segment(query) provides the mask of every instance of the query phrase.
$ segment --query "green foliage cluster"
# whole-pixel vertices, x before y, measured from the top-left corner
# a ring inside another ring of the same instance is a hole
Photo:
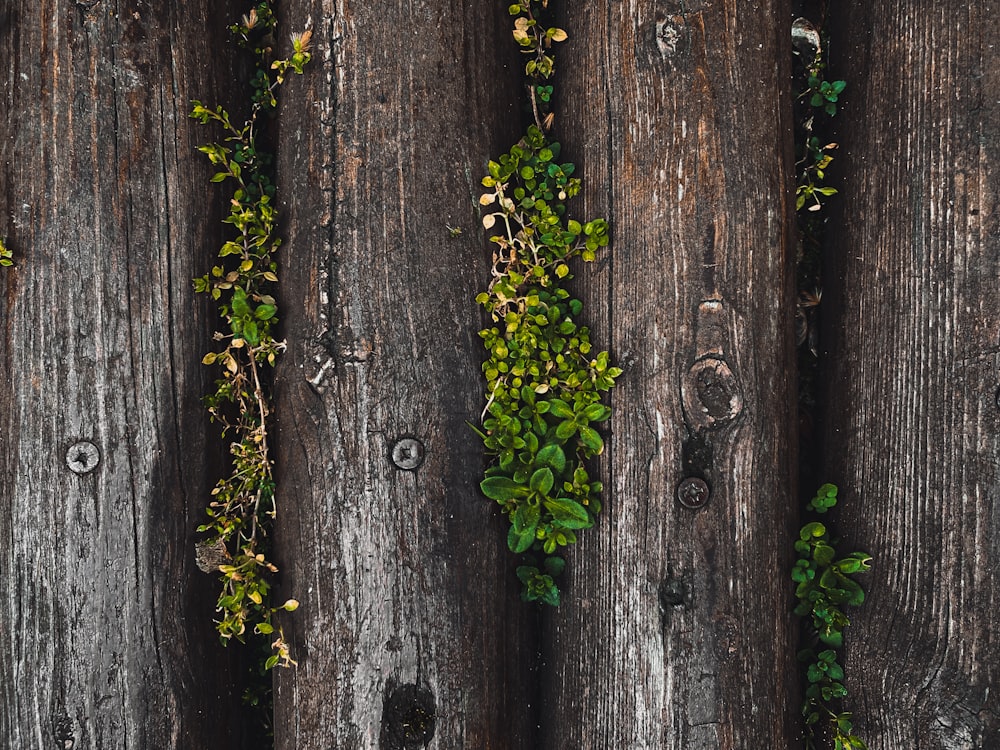
[[[11,251],[6,247],[4,239],[0,237],[0,266],[9,266],[13,265],[13,256]]]
[[[553,75],[555,67],[554,57],[549,53],[552,43],[565,41],[568,37],[565,31],[556,27],[547,27],[539,22],[539,11],[547,10],[548,0],[530,0],[526,2],[514,3],[509,6],[508,10],[511,16],[516,16],[513,34],[515,40],[522,48],[522,52],[530,57],[524,70],[529,77],[549,78]]]
[[[821,210],[829,198],[839,191],[827,183],[828,175],[838,144],[829,137],[829,130],[841,95],[847,85],[842,81],[827,82],[824,77],[829,55],[829,39],[825,29],[828,7],[826,2],[804,0],[801,9],[816,20],[816,24],[802,16],[792,24],[794,86],[798,89],[794,102],[796,165],[796,206],[799,234],[796,275],[799,294],[795,314],[795,328],[799,372],[800,438],[801,475],[808,480],[819,469],[811,463],[818,460],[817,432],[813,423],[817,406],[820,342],[820,310],[823,294],[823,250],[827,219]]]
[[[822,206],[821,196],[825,198],[838,193],[836,189],[824,184],[827,169],[833,160],[832,151],[838,147],[836,143],[825,143],[813,133],[817,117],[823,116],[832,117],[836,115],[839,96],[845,89],[847,83],[842,80],[824,81],[823,72],[826,66],[822,49],[817,49],[812,60],[805,64],[804,72],[805,84],[798,96],[798,101],[807,103],[812,112],[799,120],[806,135],[799,139],[801,151],[797,166],[796,210],[801,210],[805,207],[810,211],[819,211]]]
[[[204,356],[203,364],[220,366],[214,392],[204,398],[212,419],[222,425],[222,439],[227,440],[233,471],[215,485],[207,512],[210,520],[197,528],[208,536],[202,545],[217,551],[216,569],[221,575],[222,589],[217,602],[217,629],[224,644],[232,639],[243,641],[249,626],[255,635],[270,639],[272,652],[265,662],[265,669],[294,664],[280,628],[272,620],[278,610],[293,611],[299,604],[292,598],[277,608],[270,605],[271,575],[278,570],[266,557],[266,535],[275,515],[275,490],[268,438],[271,405],[264,368],[272,367],[285,344],[274,337],[278,311],[272,289],[278,280],[276,254],[282,242],[276,234],[275,188],[271,175],[271,156],[260,147],[266,115],[276,108],[275,92],[289,71],[300,74],[309,59],[310,30],[292,36],[292,56],[272,61],[275,24],[272,1],[257,2],[241,22],[230,27],[240,45],[252,51],[258,64],[252,82],[251,111],[245,122],[236,126],[221,106],[210,108],[195,100],[191,118],[221,126],[225,139],[198,147],[218,170],[210,181],[234,185],[225,222],[232,227],[233,237],[224,243],[218,254],[220,261],[207,274],[194,280],[196,291],[209,294],[218,304],[225,328],[214,336],[220,347]]]
[[[823,63],[819,60],[815,60],[813,65],[810,69],[810,75],[807,80],[808,87],[802,96],[809,96],[810,105],[815,108],[822,108],[825,113],[831,116],[836,115],[838,98],[846,86],[846,82],[842,79],[831,82],[819,78]]]
[[[815,136],[810,136],[807,140],[805,146],[805,154],[799,164],[799,179],[796,191],[796,210],[801,210],[809,204],[807,210],[812,211],[819,211],[822,207],[820,196],[827,197],[837,194],[837,189],[823,183],[826,170],[834,159],[830,152],[839,146],[835,143],[821,144],[820,139]]]
[[[792,572],[798,602],[794,613],[806,619],[811,645],[799,652],[798,657],[806,666],[807,685],[802,711],[808,731],[806,748],[816,748],[816,734],[821,720],[826,719],[829,737],[833,740],[835,750],[868,750],[865,742],[852,733],[851,713],[833,711],[831,703],[846,697],[847,691],[843,683],[844,671],[837,659],[837,650],[843,646],[843,631],[850,622],[842,608],[846,606],[859,606],[865,599],[863,588],[850,576],[870,570],[871,556],[862,552],[854,552],[838,559],[835,540],[831,538],[825,525],[818,521],[811,521],[802,527],[795,547],[798,557]],[[808,511],[823,515],[836,505],[838,488],[831,484],[823,484],[807,507]]]
[[[608,225],[604,218],[583,222],[565,218],[565,201],[579,192],[581,185],[573,164],[560,161],[560,144],[545,135],[537,101],[549,102],[553,87],[534,85],[553,74],[554,61],[548,52],[551,42],[566,39],[565,31],[544,27],[537,19],[547,2],[525,2],[508,7],[515,20],[514,39],[532,55],[525,70],[533,80],[532,101],[536,122],[510,151],[489,164],[479,205],[490,210],[483,217],[484,228],[502,230],[489,238],[495,246],[490,288],[476,297],[489,314],[494,325],[479,332],[488,355],[482,367],[487,381],[487,401],[479,434],[488,453],[496,458],[481,484],[482,493],[499,504],[511,523],[506,540],[511,551],[527,557],[517,571],[524,600],[559,605],[560,593],[555,581],[566,565],[557,552],[576,541],[578,531],[592,526],[600,509],[601,482],[592,481],[584,462],[602,452],[605,445],[594,425],[608,420],[612,410],[600,402],[602,393],[610,389],[622,371],[612,365],[607,351],[593,352],[589,329],[577,322],[583,306],[563,285],[572,278],[569,261],[578,257],[590,262],[608,242]]]
[[[569,36],[563,29],[544,23],[544,17],[550,0],[528,0],[509,5],[508,10],[509,14],[515,17],[513,35],[521,50],[528,58],[524,68],[530,82],[529,89],[535,122],[539,130],[546,131],[551,128],[554,117],[549,108],[555,87],[545,82],[555,74],[555,60],[551,51],[552,43],[565,41]]]

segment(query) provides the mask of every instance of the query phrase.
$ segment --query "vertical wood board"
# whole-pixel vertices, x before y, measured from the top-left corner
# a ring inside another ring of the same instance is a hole
[[[419,1],[369,3],[287,2],[286,26],[290,31],[313,19],[316,67],[289,84],[282,103],[279,181],[289,232],[281,273],[287,350],[278,378],[278,563],[284,573],[282,592],[303,602],[285,622],[300,666],[276,675],[277,748],[379,747],[504,748],[531,747],[533,701],[529,673],[537,650],[506,551],[504,523],[477,490],[483,462],[480,443],[469,426],[482,410],[480,311],[472,300],[487,283],[489,262],[478,214],[479,181],[487,160],[518,135],[518,113],[507,105],[520,95],[510,84],[517,53],[497,54],[510,43],[506,8],[486,3]],[[396,468],[392,448],[405,436],[420,441],[423,462],[414,470]]]
[[[874,571],[867,576],[868,600],[854,614],[846,636],[848,704],[872,750],[906,747],[953,750],[1000,747],[1000,629],[998,625],[1000,545],[1000,401],[1000,292],[1000,172],[996,166],[1000,136],[999,32],[996,3],[886,2],[852,3],[834,30],[834,70],[849,82],[840,116],[841,213],[832,224],[832,267],[824,300],[830,370],[827,388],[831,414],[825,442],[829,478],[841,485],[843,498],[835,523],[846,549],[863,549],[874,556]]]
[[[220,28],[204,25],[208,6],[198,3],[10,2],[0,12],[0,57],[7,61],[0,113],[0,231],[15,254],[16,267],[0,270],[4,294],[0,315],[0,584],[0,746],[7,748],[180,748],[229,747],[239,732],[224,659],[211,626],[212,602],[208,581],[194,580],[193,531],[207,496],[206,422],[198,397],[207,387],[198,349],[208,344],[206,308],[194,304],[190,278],[206,264],[204,252],[217,244],[218,231],[207,231],[208,170],[194,151],[194,124],[187,119],[189,100],[219,90],[209,65]]]
[[[571,5],[564,14],[569,40],[560,60],[563,93],[556,131],[563,134],[564,154],[582,168],[585,196],[572,210],[580,219],[607,214],[612,224],[612,247],[594,266],[579,267],[577,281],[597,346],[608,346],[625,371],[612,395],[613,415],[600,467],[605,482],[604,515],[570,555],[571,582],[561,608],[547,618],[544,746],[563,748],[691,749],[789,745],[796,731],[795,629],[788,578],[795,508],[794,367],[792,357],[791,135],[787,3],[627,3]],[[689,476],[706,480],[711,492],[707,505],[694,511],[678,504],[677,487]]]

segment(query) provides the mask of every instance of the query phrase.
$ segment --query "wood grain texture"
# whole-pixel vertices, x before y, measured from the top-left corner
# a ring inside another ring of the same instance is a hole
[[[938,4],[929,1],[850,3],[834,31],[834,71],[849,82],[839,136],[844,177],[827,296],[830,422],[826,438],[828,477],[843,488],[839,522],[845,546],[873,554],[874,570],[868,578],[869,599],[853,617],[847,636],[847,683],[859,728],[873,750],[908,748],[961,750],[1000,747],[1000,580],[997,575],[1000,560],[1000,413],[996,394],[1000,380],[1000,255],[1000,173],[996,164],[1000,139],[1000,30],[996,2]]]
[[[570,37],[560,62],[563,77],[561,114],[556,123],[568,156],[582,167],[585,195],[575,214],[608,215],[614,232],[608,258],[579,271],[578,281],[597,345],[608,345],[626,372],[611,396],[615,411],[601,468],[606,487],[604,515],[569,557],[572,580],[560,609],[547,618],[544,747],[705,750],[792,746],[797,688],[788,572],[795,511],[794,374],[791,353],[790,148],[788,3],[781,2],[632,2],[575,4],[567,9],[565,25]],[[702,476],[711,487],[711,499],[701,511],[680,507],[674,492],[687,476]]]
[[[16,256],[16,267],[0,270],[4,294],[0,315],[0,609],[0,748],[236,748],[238,696],[229,697],[228,668],[212,628],[212,585],[193,569],[193,537],[214,472],[206,464],[206,421],[198,400],[209,379],[198,363],[212,326],[206,306],[193,303],[190,278],[205,267],[219,238],[206,182],[209,171],[193,148],[201,137],[187,116],[191,97],[209,97],[220,88],[209,63],[222,27],[204,24],[209,3],[88,2],[8,0],[0,11],[0,58],[5,60],[0,126],[0,229]],[[79,439],[93,442],[101,454],[96,470],[79,476],[66,466],[67,449]]]
[[[285,3],[289,31],[313,19],[317,63],[284,92],[280,124],[279,184],[289,233],[280,274],[288,352],[280,364],[277,388],[278,446],[278,564],[284,575],[282,594],[300,599],[301,609],[284,621],[299,667],[276,673],[276,744],[281,749],[402,747],[400,737],[433,712],[437,719],[430,748],[531,748],[536,702],[530,677],[537,649],[505,545],[505,523],[477,490],[483,464],[481,445],[469,426],[483,408],[479,309],[472,300],[488,281],[489,255],[478,217],[479,180],[487,161],[521,135],[513,66],[519,63],[503,5],[455,0],[394,0],[377,4],[298,0]],[[389,458],[393,445],[403,435],[413,435],[426,447],[423,464],[415,471],[398,470]],[[414,707],[408,685],[428,692],[431,702]],[[450,238],[448,224],[463,229],[460,237]]]

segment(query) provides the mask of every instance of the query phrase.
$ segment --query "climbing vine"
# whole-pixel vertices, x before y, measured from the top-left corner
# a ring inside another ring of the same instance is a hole
[[[475,299],[487,310],[493,325],[479,332],[488,355],[482,367],[487,383],[480,435],[488,454],[495,458],[481,483],[482,494],[498,503],[510,522],[506,541],[511,552],[525,556],[517,569],[524,600],[559,605],[560,593],[556,580],[566,565],[561,550],[577,541],[577,531],[592,527],[600,510],[601,482],[591,479],[585,461],[603,452],[604,442],[594,426],[609,419],[612,410],[600,401],[622,371],[611,364],[608,351],[593,352],[589,329],[578,322],[583,304],[564,286],[572,277],[569,262],[578,257],[590,262],[608,242],[608,224],[603,218],[582,222],[565,217],[566,201],[577,194],[582,186],[573,164],[560,160],[561,146],[547,134],[553,124],[554,44],[568,39],[565,31],[547,23],[549,0],[531,0],[508,5],[514,21],[513,35],[525,56],[529,101],[534,122],[509,152],[490,162],[480,202],[485,230],[500,230],[489,238],[494,247],[491,284]]]
[[[794,21],[792,31],[797,86],[795,101],[796,141],[796,207],[799,231],[797,337],[799,348],[799,383],[802,477],[812,476],[818,469],[818,452],[812,438],[817,407],[815,392],[819,361],[818,313],[822,298],[822,259],[827,218],[821,214],[827,199],[839,192],[827,182],[827,173],[839,144],[824,136],[837,112],[846,81],[825,79],[828,61],[824,8],[819,25],[802,16]],[[797,557],[792,573],[797,603],[795,614],[803,618],[806,644],[797,656],[804,667],[805,695],[801,710],[806,727],[806,750],[830,746],[835,750],[867,750],[867,745],[853,730],[852,714],[835,708],[848,696],[839,656],[845,628],[850,624],[843,608],[862,604],[866,595],[853,575],[870,570],[871,557],[865,552],[853,552],[838,558],[837,543],[824,523],[817,520],[836,505],[838,490],[833,484],[823,484],[804,509],[813,518],[802,527],[794,545]]]
[[[820,725],[824,720],[835,750],[867,750],[867,744],[854,733],[850,713],[834,711],[832,704],[847,697],[843,669],[838,660],[838,650],[843,646],[843,631],[850,623],[842,607],[862,605],[865,597],[862,587],[852,578],[854,574],[870,570],[871,556],[863,552],[852,552],[838,559],[835,541],[823,523],[813,520],[804,525],[794,546],[798,556],[792,574],[798,602],[794,612],[805,619],[810,644],[797,655],[806,666],[807,684],[802,712],[807,728],[806,748],[815,749]],[[824,514],[836,505],[838,488],[831,484],[823,484],[806,509],[815,514]]]
[[[218,346],[202,358],[205,365],[219,365],[215,390],[204,398],[212,420],[220,424],[231,460],[231,472],[215,484],[207,510],[209,520],[197,528],[207,536],[198,545],[198,563],[202,570],[219,572],[222,588],[217,601],[217,629],[223,642],[244,641],[248,631],[271,642],[271,652],[264,662],[264,669],[294,664],[287,644],[273,617],[278,610],[293,611],[299,604],[292,598],[275,608],[270,602],[271,576],[278,570],[267,557],[267,535],[275,516],[275,488],[268,430],[271,412],[268,372],[285,345],[274,337],[278,311],[273,293],[278,280],[276,254],[282,242],[276,233],[275,187],[272,176],[272,157],[262,146],[267,119],[277,106],[276,91],[290,72],[301,74],[310,57],[310,29],[291,37],[292,54],[286,59],[274,59],[276,23],[272,0],[258,2],[230,30],[240,46],[252,52],[257,65],[251,81],[250,110],[247,120],[236,125],[223,107],[210,108],[195,100],[191,116],[202,124],[215,123],[224,133],[223,140],[198,147],[217,169],[210,181],[232,184],[228,215],[224,220],[233,233],[218,252],[219,262],[209,272],[193,281],[196,291],[209,294],[217,303],[224,328],[213,336]]]
[[[13,253],[7,248],[4,240],[0,237],[0,266],[9,266],[13,265]]]

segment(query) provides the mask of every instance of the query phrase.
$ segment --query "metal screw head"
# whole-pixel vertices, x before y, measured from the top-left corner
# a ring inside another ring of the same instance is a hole
[[[425,451],[423,444],[415,438],[411,437],[402,437],[397,440],[393,446],[391,452],[391,460],[396,467],[402,470],[412,471],[419,467],[423,462]]]
[[[707,504],[709,498],[710,492],[708,485],[703,479],[696,477],[688,477],[681,481],[677,489],[677,498],[681,505],[690,509],[699,509],[703,507]]]
[[[86,474],[94,470],[97,466],[100,460],[100,454],[97,446],[88,441],[79,441],[71,445],[67,452],[65,458],[66,463],[69,469],[75,473],[80,474]]]

